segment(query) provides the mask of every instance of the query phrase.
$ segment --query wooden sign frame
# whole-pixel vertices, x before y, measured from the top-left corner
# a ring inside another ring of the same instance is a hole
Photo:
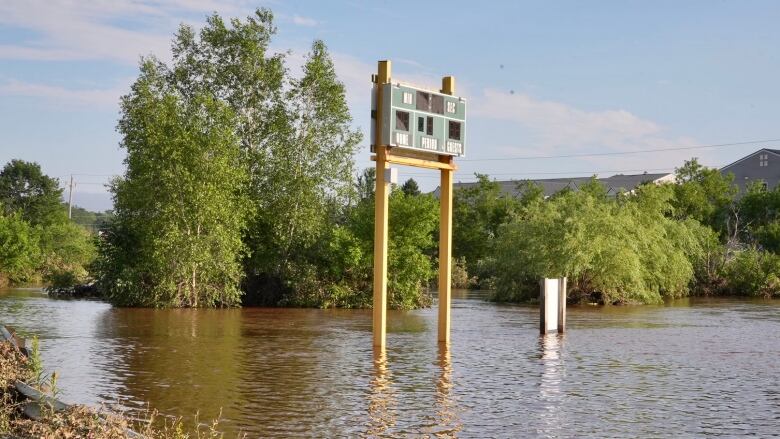
[[[452,232],[453,175],[457,167],[454,162],[454,156],[382,145],[381,137],[382,129],[382,93],[376,93],[376,112],[372,115],[375,124],[373,144],[375,153],[371,158],[376,164],[375,224],[373,290],[373,346],[383,349],[386,345],[387,294],[388,215],[390,184],[385,178],[385,170],[392,164],[431,169],[440,171],[440,224],[438,286],[439,292],[438,315],[438,343],[450,343]],[[386,60],[378,62],[378,73],[373,79],[377,85],[391,83],[391,62]],[[454,95],[455,85],[455,78],[451,76],[442,77],[442,94]]]

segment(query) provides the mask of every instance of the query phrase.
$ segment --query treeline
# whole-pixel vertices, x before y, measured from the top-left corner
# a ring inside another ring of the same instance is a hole
[[[780,187],[768,191],[760,184],[751,185],[745,194],[739,194],[732,175],[724,176],[716,169],[704,168],[694,158],[676,170],[676,183],[657,185],[649,182],[632,191],[610,196],[595,178],[577,191],[566,189],[545,199],[541,188],[529,182],[518,182],[517,197],[502,193],[498,184],[481,175],[478,184],[455,192],[454,256],[458,258],[460,286],[494,289],[493,299],[499,301],[526,301],[538,297],[538,280],[543,277],[569,277],[571,301],[593,303],[657,303],[665,299],[707,294],[761,296],[780,296],[780,217]]]
[[[373,245],[373,173],[367,172],[356,179],[352,158],[362,137],[352,128],[343,85],[338,79],[324,43],[315,40],[299,72],[290,72],[288,55],[269,52],[275,29],[271,12],[262,8],[245,20],[232,19],[229,24],[214,14],[199,32],[183,24],[173,40],[173,60],[167,64],[153,57],[143,58],[138,79],[121,102],[121,117],[118,127],[126,153],[126,173],[111,183],[115,215],[102,236],[93,272],[102,293],[114,304],[129,306],[171,307],[219,307],[243,304],[256,305],[370,307]],[[395,189],[391,197],[391,216],[389,302],[394,309],[425,306],[430,300],[425,288],[433,273],[433,237],[438,220],[436,199],[408,190]]]
[[[261,8],[245,20],[234,19],[227,23],[215,13],[200,31],[182,24],[172,43],[173,56],[169,64],[152,57],[142,59],[139,76],[122,101],[118,128],[126,154],[124,175],[111,181],[114,214],[100,218],[76,213],[81,222],[103,223],[96,253],[89,234],[66,218],[56,181],[41,174],[37,165],[13,161],[2,174],[27,175],[1,187],[0,274],[11,282],[40,280],[57,286],[93,280],[104,298],[120,306],[177,307],[223,307],[245,305],[371,307],[373,262],[374,176],[372,168],[355,177],[353,158],[362,136],[352,128],[344,91],[324,43],[315,40],[297,72],[291,72],[289,55],[269,50],[275,30],[272,12]],[[692,160],[677,170],[677,184],[646,184],[631,192],[609,197],[596,180],[574,192],[567,189],[546,199],[540,187],[520,182],[517,196],[502,193],[499,185],[483,175],[475,186],[455,191],[453,248],[456,286],[493,289],[495,301],[521,301],[537,297],[539,277],[569,276],[573,301],[606,303],[650,303],[691,294],[778,295],[780,272],[780,191],[753,186],[741,197],[731,179]],[[409,181],[391,192],[388,301],[392,308],[417,308],[431,302],[426,289],[435,277],[439,201]],[[32,186],[42,203],[30,203]]]
[[[0,170],[0,287],[11,284],[42,283],[55,287],[71,286],[75,284],[88,282],[89,278],[87,268],[95,256],[94,235],[68,219],[67,208],[62,202],[62,191],[57,180],[43,174],[38,164],[13,159]]]

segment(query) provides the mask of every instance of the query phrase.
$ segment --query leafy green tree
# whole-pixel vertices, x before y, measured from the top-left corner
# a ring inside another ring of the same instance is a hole
[[[748,186],[745,195],[739,200],[737,208],[734,213],[734,222],[738,228],[737,232],[741,240],[775,253],[780,253],[780,189],[776,187],[770,191],[757,182]]]
[[[101,245],[101,257],[95,264],[103,291],[115,303],[122,305],[203,307],[236,305],[240,302],[241,259],[246,250],[241,238],[250,211],[246,191],[248,177],[235,131],[235,115],[227,105],[210,95],[199,93],[183,94],[168,84],[165,67],[153,59],[148,59],[141,65],[141,74],[128,95],[122,98],[122,115],[118,128],[123,137],[122,146],[127,150],[125,175],[112,183],[116,217]]]
[[[4,255],[0,255],[6,262],[0,262],[0,277],[5,277],[13,283],[30,282],[67,287],[90,281],[86,268],[94,256],[94,243],[88,233],[68,220],[61,198],[62,193],[57,180],[44,174],[38,164],[19,160],[11,160],[0,173],[0,203],[5,213],[0,212],[2,219]]]
[[[396,188],[390,195],[389,214],[388,271],[388,303],[391,308],[410,309],[426,306],[430,303],[430,296],[424,291],[435,273],[430,255],[435,247],[433,236],[438,224],[438,203],[432,195],[411,196]],[[294,304],[312,306],[366,307],[372,306],[374,213],[374,197],[361,199],[347,214],[346,220],[332,230],[327,241],[328,251],[322,253],[328,256],[320,262],[326,269],[320,284],[299,290],[298,294],[290,296],[296,300]]]
[[[727,283],[727,293],[735,295],[743,295],[767,297],[780,296],[780,256],[770,252],[762,251],[752,248],[736,252],[733,258],[723,269],[723,275]]]
[[[352,190],[352,156],[360,139],[359,133],[351,129],[351,120],[344,95],[344,87],[337,79],[332,61],[323,42],[315,40],[298,77],[292,76],[286,67],[284,54],[271,54],[269,46],[276,29],[273,23],[273,15],[268,9],[259,9],[245,20],[234,19],[228,24],[216,14],[208,18],[206,25],[197,34],[191,26],[182,25],[175,39],[172,64],[167,68],[166,81],[183,96],[201,93],[213,96],[235,112],[235,127],[250,176],[250,194],[255,214],[250,218],[245,240],[252,252],[244,263],[248,278],[245,284],[250,300],[256,303],[274,304],[296,289],[296,282],[316,269],[311,265],[322,256],[316,253],[322,251],[321,240],[339,216]]]
[[[35,275],[40,263],[40,249],[37,235],[35,229],[22,219],[19,213],[9,215],[0,214],[0,287],[8,281],[15,283],[34,280]]]
[[[376,167],[370,167],[364,169],[362,173],[359,175],[355,184],[355,189],[357,200],[362,200],[372,198],[375,192],[376,176]]]
[[[173,42],[173,60],[168,65],[151,58],[144,63],[141,76],[130,96],[124,100],[123,120],[120,124],[128,151],[128,175],[115,184],[117,219],[107,236],[110,245],[104,245],[97,266],[112,273],[113,285],[137,285],[116,290],[113,297],[127,297],[129,303],[196,306],[235,304],[236,292],[230,286],[223,296],[203,302],[190,286],[177,281],[181,274],[168,267],[171,259],[184,258],[188,260],[173,266],[180,268],[193,262],[203,271],[201,256],[209,253],[192,243],[194,251],[173,253],[174,248],[181,248],[180,236],[183,225],[177,223],[170,235],[163,233],[160,241],[148,240],[153,221],[142,223],[134,212],[147,210],[168,220],[173,214],[167,211],[177,209],[179,223],[202,208],[208,210],[205,222],[216,221],[225,212],[235,209],[237,221],[229,222],[217,248],[217,261],[228,265],[217,285],[232,285],[237,278],[230,255],[241,256],[246,281],[242,286],[255,303],[276,304],[313,282],[319,283],[317,263],[327,256],[322,243],[341,217],[353,193],[352,156],[361,137],[352,127],[343,85],[337,80],[333,63],[323,42],[315,40],[298,77],[291,74],[285,65],[286,54],[272,54],[269,45],[276,31],[270,10],[260,9],[245,20],[233,19],[228,23],[214,13],[199,32],[182,24]],[[248,179],[248,185],[238,184],[244,179],[235,173],[214,172],[198,181],[210,185],[217,176],[222,183],[222,198],[235,193],[238,185],[251,204],[244,228],[241,201],[229,200],[220,210],[205,205],[192,206],[187,179],[174,194],[186,193],[178,197],[144,197],[143,188],[154,194],[168,174],[185,173],[200,175],[202,168],[187,161],[187,166],[173,164],[182,157],[176,148],[200,130],[216,136],[193,144],[198,151],[185,151],[198,158],[198,152],[213,150],[227,158],[216,167],[228,162]],[[170,169],[140,159],[133,171],[134,156],[143,157],[134,150],[155,152],[171,151]],[[237,159],[215,145],[227,145],[227,131],[234,132],[239,149]],[[181,140],[169,134],[166,141],[153,136],[164,128],[180,134]],[[170,121],[149,120],[156,111],[166,115]],[[233,242],[236,230],[243,230],[241,243]],[[138,149],[129,142],[130,137],[142,139]],[[152,300],[147,301],[142,291],[153,289]],[[145,86],[154,99],[142,99]],[[205,112],[209,116],[191,119],[192,114]],[[120,267],[139,267],[122,274]],[[153,243],[150,250],[138,242]],[[204,295],[214,298],[215,290]]]
[[[703,254],[701,243],[710,232],[695,221],[676,221],[665,216],[672,209],[673,187],[649,185],[639,188],[633,196],[624,197],[619,200],[606,197],[597,190],[568,191],[545,201],[530,203],[510,222],[501,228],[502,239],[497,247],[498,275],[495,299],[503,301],[527,300],[538,296],[538,282],[540,278],[569,276],[570,280],[570,298],[581,301],[609,303],[656,303],[664,298],[679,297],[688,293],[694,274],[694,266]]]
[[[406,195],[413,196],[420,195],[421,192],[417,183],[414,179],[410,178],[410,179],[406,180],[402,186],[401,185],[401,189]]]
[[[6,216],[18,211],[22,219],[33,225],[46,225],[64,221],[67,217],[61,200],[62,194],[58,180],[44,175],[38,163],[13,160],[6,164],[0,174],[0,205],[5,211]]]
[[[675,217],[680,219],[689,218],[694,219],[712,228],[723,236],[727,231],[727,223],[738,188],[734,183],[733,173],[725,176],[717,169],[705,167],[699,164],[697,159],[693,158],[675,170],[677,183],[674,187],[675,196],[672,202]]]
[[[500,184],[490,180],[487,175],[476,174],[478,181],[473,185],[456,190],[454,194],[453,217],[453,257],[458,258],[465,258],[468,273],[476,276],[483,280],[494,276],[493,264],[490,260],[494,253],[494,246],[501,240],[500,233],[500,226],[506,222],[520,206],[519,202],[514,196],[502,194]]]
[[[248,264],[250,275],[279,279],[286,290],[295,291],[297,280],[302,279],[319,257],[319,243],[328,231],[351,196],[353,166],[352,157],[361,136],[350,128],[351,120],[345,98],[344,86],[337,79],[333,64],[322,41],[315,41],[304,65],[302,78],[291,81],[291,88],[286,95],[286,124],[280,128],[283,141],[277,144],[265,162],[264,177],[259,183],[259,191],[254,194],[258,209],[250,233],[250,245],[254,252]]]
[[[72,221],[90,231],[95,233],[102,228],[106,226],[111,220],[114,214],[110,211],[100,212],[93,212],[75,205],[72,208]]]
[[[93,234],[83,227],[73,222],[67,221],[50,225],[46,227],[38,227],[36,231],[39,239],[42,264],[40,271],[44,282],[51,287],[58,288],[66,288],[81,284],[86,284],[92,280],[88,270],[96,255],[96,248]]]

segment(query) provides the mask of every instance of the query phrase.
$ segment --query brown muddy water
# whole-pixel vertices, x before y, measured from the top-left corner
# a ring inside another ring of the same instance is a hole
[[[25,334],[39,334],[45,367],[60,372],[59,384],[65,401],[90,404],[117,403],[131,410],[143,410],[147,403],[164,414],[188,417],[199,411],[201,421],[223,415],[219,428],[229,435],[242,431],[250,437],[437,437],[735,437],[739,436],[780,437],[780,301],[714,300],[685,300],[659,306],[569,308],[567,335],[538,337],[538,310],[532,307],[504,306],[485,302],[483,293],[457,293],[453,302],[451,347],[441,349],[436,342],[436,309],[390,313],[387,355],[375,354],[371,346],[371,311],[291,309],[177,310],[119,309],[97,301],[52,300],[37,290],[7,290],[0,293],[0,321]]]

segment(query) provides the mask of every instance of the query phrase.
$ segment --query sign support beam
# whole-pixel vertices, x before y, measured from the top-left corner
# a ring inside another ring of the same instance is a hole
[[[438,343],[449,343],[450,339],[451,313],[451,280],[452,246],[453,182],[454,165],[452,156],[440,155],[438,161],[447,164],[450,168],[441,168],[440,173],[440,226],[439,249],[439,264],[438,287],[439,291],[438,330]],[[442,79],[442,93],[451,95],[455,93],[455,81],[453,76],[447,76]]]
[[[381,141],[382,125],[382,96],[379,92],[377,97],[375,138],[376,164],[375,215],[374,248],[373,301],[373,345],[383,351],[386,345],[387,295],[388,231],[389,197],[390,185],[385,180],[385,170],[388,166],[388,151]],[[379,61],[376,82],[378,86],[390,82],[391,68],[391,61]]]

